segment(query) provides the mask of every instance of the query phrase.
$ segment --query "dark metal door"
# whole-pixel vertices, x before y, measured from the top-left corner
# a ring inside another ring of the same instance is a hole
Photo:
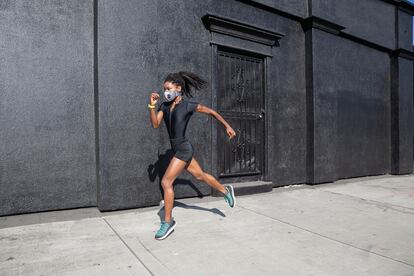
[[[263,59],[242,54],[218,50],[218,83],[217,110],[236,132],[236,136],[230,140],[225,130],[223,131],[218,131],[217,141],[219,174],[220,177],[262,174],[263,170],[264,122],[264,61]]]

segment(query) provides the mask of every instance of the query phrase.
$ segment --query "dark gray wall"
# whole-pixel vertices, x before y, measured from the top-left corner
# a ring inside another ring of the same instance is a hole
[[[98,62],[99,126],[100,182],[98,198],[99,209],[117,209],[122,207],[155,203],[159,200],[159,189],[157,179],[157,154],[156,145],[160,143],[157,132],[152,130],[146,105],[149,101],[149,92],[157,86],[158,49],[157,42],[157,1],[98,1],[97,11],[98,23],[97,35],[98,39]]]
[[[305,55],[305,38],[300,23],[286,20],[283,24],[275,24],[277,30],[288,35],[282,38],[279,47],[273,49],[274,56],[270,64],[270,69],[269,90],[266,97],[268,104],[267,114],[269,121],[269,137],[267,137],[269,144],[269,177],[275,186],[279,186],[305,182],[306,178],[306,111],[306,96]]]
[[[386,47],[394,48],[395,44],[395,6],[380,0],[334,0],[312,0],[311,14],[328,20],[347,28],[343,32],[354,35]]]
[[[171,0],[151,0],[27,1],[0,1],[0,63],[0,108],[1,131],[0,198],[0,215],[96,205],[101,211],[156,205],[162,197],[160,181],[172,155],[165,125],[156,130],[151,127],[147,105],[151,90],[161,91],[163,80],[169,72],[187,70],[199,74],[212,84],[212,50],[210,34],[201,21],[203,15],[211,13],[284,34],[277,45],[270,50],[273,56],[268,64],[269,79],[266,94],[268,131],[267,135],[268,173],[266,177],[276,186],[300,183],[320,183],[348,177],[387,173],[412,173],[413,160],[406,153],[412,151],[413,102],[412,29],[410,12],[401,10],[396,13],[396,6],[389,1],[373,0],[355,1],[302,0],[288,1],[258,0],[253,1],[219,0],[193,1]],[[195,157],[205,171],[214,174],[212,134],[213,118],[196,112],[186,130],[195,149]],[[175,198],[208,195],[212,189],[184,171],[175,182]],[[304,31],[304,19],[313,16],[326,20],[325,27],[334,28],[336,23],[344,28],[341,32],[321,30],[317,25]],[[194,100],[214,108],[212,85],[196,93]],[[392,60],[391,53],[396,48],[406,49],[402,56]],[[398,105],[398,99],[404,100],[406,104]],[[391,95],[399,96],[391,101]]]
[[[96,186],[94,148],[93,75],[93,14],[92,1],[10,1],[0,1],[0,118],[1,122],[0,143],[0,215],[96,205]]]
[[[411,138],[413,134],[412,124],[413,126],[413,81],[411,77],[413,73],[412,68],[413,61],[402,57],[393,57],[392,64],[393,71],[391,85],[392,85],[391,106],[392,106],[391,113],[392,130],[391,134],[392,144],[391,172],[397,174],[413,173],[413,160],[412,156],[413,148],[411,142]]]
[[[313,44],[314,108],[314,152],[315,183],[332,181],[341,178],[387,173],[390,169],[390,59],[388,54],[356,43],[314,28],[313,33]]]
[[[342,178],[389,173],[399,174],[412,172],[413,165],[411,140],[413,111],[412,106],[412,68],[406,65],[412,63],[413,55],[405,51],[412,42],[412,31],[411,12],[382,1],[333,1],[314,0],[309,10],[311,15],[329,22],[318,21],[317,26],[305,37],[310,41],[307,59],[310,63],[308,80],[309,84],[308,110],[308,131],[308,143],[308,183],[330,182]]]
[[[413,38],[413,16],[408,13],[403,11],[399,11],[397,15],[397,21],[399,22],[398,27],[398,47],[411,51],[412,51],[413,47],[413,43],[411,39],[409,38]]]
[[[260,4],[259,7],[264,6],[268,8],[271,8],[273,11],[278,12],[286,13],[285,16],[292,16],[301,18],[306,16],[308,9],[308,4],[309,0],[246,0],[249,1],[254,2],[258,4]]]

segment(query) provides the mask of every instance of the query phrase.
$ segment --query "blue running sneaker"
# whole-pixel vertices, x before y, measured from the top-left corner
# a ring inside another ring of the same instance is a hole
[[[176,225],[176,221],[172,219],[169,223],[163,220],[161,221],[161,225],[155,236],[155,239],[160,240],[164,239],[172,232]]]
[[[236,199],[234,193],[234,189],[232,185],[229,185],[225,187],[227,191],[225,195],[224,194],[224,199],[229,205],[229,206],[233,208],[234,207],[236,203]]]

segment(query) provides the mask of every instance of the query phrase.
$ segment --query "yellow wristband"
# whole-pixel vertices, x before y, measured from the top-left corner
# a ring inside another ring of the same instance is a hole
[[[149,104],[148,104],[148,106],[149,108],[153,109],[157,106]]]

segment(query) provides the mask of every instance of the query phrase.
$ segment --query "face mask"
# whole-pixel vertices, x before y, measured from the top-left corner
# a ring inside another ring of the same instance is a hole
[[[174,100],[176,97],[181,95],[181,91],[169,90],[165,90],[164,92],[164,96],[165,98],[168,102]]]

